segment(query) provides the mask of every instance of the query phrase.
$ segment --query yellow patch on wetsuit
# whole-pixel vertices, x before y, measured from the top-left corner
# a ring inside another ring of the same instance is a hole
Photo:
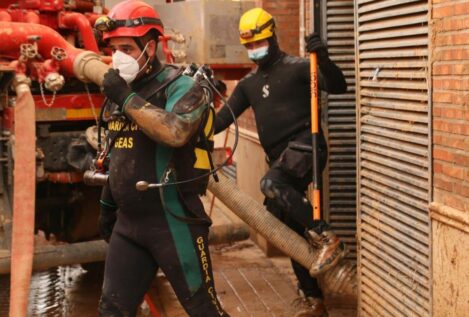
[[[136,123],[132,123],[129,125],[128,123],[121,121],[115,120],[108,123],[108,130],[113,131],[122,131],[120,130],[127,131],[137,131],[138,129],[138,127]]]
[[[207,283],[211,280],[209,272],[209,265],[208,261],[207,254],[205,251],[205,245],[203,237],[199,236],[197,239],[197,245],[198,245],[200,261],[205,275],[205,282]]]
[[[114,148],[123,148],[128,149],[133,148],[133,143],[134,145],[133,138],[131,137],[118,137],[115,142],[114,144]]]
[[[224,312],[221,308],[217,299],[216,295],[215,290],[212,284],[212,279],[210,278],[209,269],[212,270],[209,268],[208,255],[205,250],[206,250],[206,244],[203,237],[199,236],[196,240],[199,253],[200,262],[202,266],[202,270],[204,271],[205,278],[204,276],[205,283],[209,285],[207,291],[211,299],[212,304],[216,307],[217,311],[220,316],[224,316]]]

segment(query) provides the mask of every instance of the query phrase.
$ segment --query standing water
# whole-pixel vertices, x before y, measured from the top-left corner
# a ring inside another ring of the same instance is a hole
[[[104,269],[103,262],[86,266],[86,271],[81,265],[59,267],[40,272],[36,272],[32,275],[30,290],[28,310],[28,317],[78,317],[97,316],[97,309],[102,281],[102,274]],[[0,317],[8,317],[10,284],[9,286],[9,275],[2,275],[0,278]]]

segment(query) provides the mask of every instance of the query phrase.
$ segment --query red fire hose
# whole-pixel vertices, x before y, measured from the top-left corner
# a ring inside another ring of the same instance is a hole
[[[13,222],[12,232],[11,265],[10,317],[21,316],[27,316],[27,309],[30,281],[31,277],[34,246],[35,189],[36,181],[34,176],[36,172],[35,145],[36,131],[35,118],[35,107],[31,92],[27,83],[28,78],[23,74],[17,74],[15,78],[15,86],[17,98],[15,108],[15,132],[14,163]]]

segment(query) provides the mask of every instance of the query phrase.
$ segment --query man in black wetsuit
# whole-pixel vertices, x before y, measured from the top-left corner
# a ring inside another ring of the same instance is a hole
[[[107,144],[110,148],[109,181],[102,191],[99,227],[102,235],[109,243],[106,261],[102,294],[99,305],[99,316],[113,317],[136,316],[137,309],[156,274],[157,269],[161,268],[172,286],[181,304],[190,316],[204,317],[211,316],[228,316],[221,307],[215,290],[207,238],[210,221],[199,198],[199,188],[192,183],[170,185],[175,182],[194,178],[195,148],[204,116],[208,106],[205,91],[193,78],[182,75],[173,67],[161,65],[156,56],[158,37],[164,32],[162,23],[154,9],[143,1],[122,1],[110,11],[108,17],[97,20],[96,28],[103,31],[103,38],[113,51],[113,68],[104,75],[103,91],[108,99],[103,112],[109,133]],[[138,191],[135,184],[140,181],[151,183],[168,184],[157,189]]]
[[[300,235],[304,235],[314,248],[318,249],[319,257],[314,269],[323,272],[336,264],[345,255],[345,246],[331,230],[329,225],[323,221],[313,221],[312,208],[305,194],[308,185],[312,179],[312,160],[311,153],[296,151],[291,142],[311,145],[310,64],[308,59],[290,56],[280,50],[275,33],[275,23],[271,15],[260,7],[245,12],[240,20],[240,42],[246,47],[249,58],[255,62],[258,67],[239,81],[227,103],[238,117],[251,105],[254,112],[259,138],[268,160],[270,168],[260,183],[261,189],[266,198],[265,203],[268,210],[274,214]],[[346,82],[340,69],[329,59],[327,50],[317,35],[310,35],[307,39],[307,52],[317,52],[319,66],[318,79],[319,89],[336,94],[346,92]],[[311,278],[307,270],[292,260],[293,269],[298,279],[299,289],[303,296],[295,316],[323,316],[325,310],[322,300],[322,294],[316,279]],[[218,112],[215,132],[219,133],[229,127],[234,120],[226,106]],[[320,137],[320,171],[324,169],[327,159],[327,146],[321,130]]]

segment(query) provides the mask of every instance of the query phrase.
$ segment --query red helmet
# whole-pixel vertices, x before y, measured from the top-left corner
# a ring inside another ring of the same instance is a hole
[[[157,31],[160,35],[164,35],[164,28],[158,13],[148,4],[142,1],[134,0],[127,0],[119,3],[112,8],[108,14],[108,16],[104,16],[97,19],[95,25],[96,29],[103,31],[103,40],[116,37],[140,37],[144,35],[149,31],[153,29]]]

